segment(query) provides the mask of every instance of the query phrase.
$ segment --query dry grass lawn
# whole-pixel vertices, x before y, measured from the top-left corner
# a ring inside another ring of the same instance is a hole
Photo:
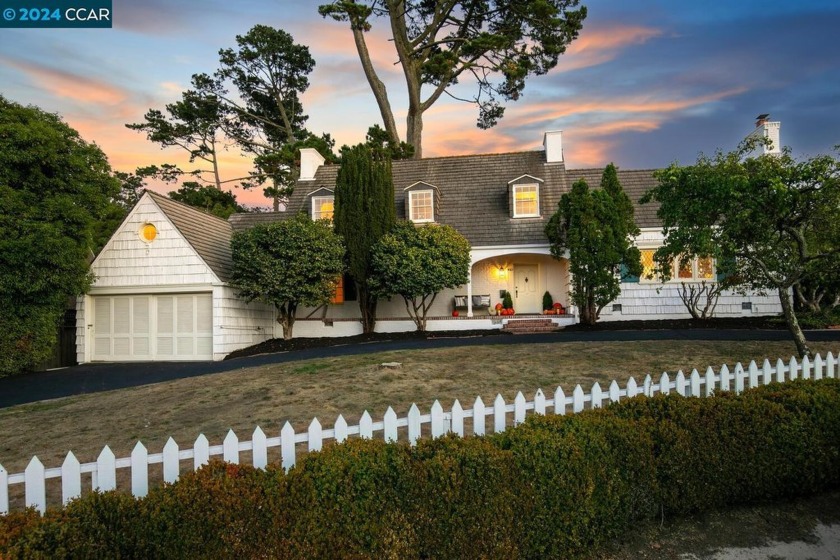
[[[341,412],[352,425],[366,409],[378,421],[390,405],[402,417],[414,401],[425,413],[436,398],[447,408],[457,397],[466,407],[478,394],[489,404],[498,392],[508,401],[520,390],[530,399],[537,388],[552,392],[560,384],[568,393],[578,382],[588,389],[594,381],[608,382],[615,378],[623,385],[631,374],[639,380],[647,373],[673,372],[741,361],[788,358],[795,352],[791,342],[731,342],[666,341],[654,342],[582,343],[472,347],[390,352],[358,356],[312,360],[247,369],[146,386],[40,402],[0,410],[0,462],[10,472],[21,472],[34,454],[48,467],[59,466],[69,449],[83,462],[93,460],[107,443],[119,458],[127,456],[138,439],[152,452],[160,452],[169,435],[186,448],[203,432],[213,444],[219,444],[230,427],[244,440],[258,424],[270,435],[276,435],[287,419],[303,430],[316,415],[327,429]],[[813,351],[838,353],[837,344],[812,344]],[[402,369],[380,369],[380,362],[402,362]]]

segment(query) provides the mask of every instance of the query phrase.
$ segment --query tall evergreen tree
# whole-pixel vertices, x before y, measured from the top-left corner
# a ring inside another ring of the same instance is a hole
[[[634,221],[632,204],[619,183],[615,166],[611,163],[603,173],[600,190],[591,190],[585,181],[581,179],[573,185],[571,192],[563,195],[557,211],[546,226],[546,234],[551,244],[552,255],[559,259],[568,256],[570,272],[572,276],[571,299],[580,308],[580,319],[583,324],[595,324],[603,307],[620,295],[621,273],[638,276],[641,272],[640,252],[632,243],[632,238],[640,233]]]
[[[343,161],[336,180],[334,224],[336,232],[344,238],[347,249],[347,259],[348,271],[356,283],[364,333],[374,332],[376,318],[377,296],[368,284],[371,273],[371,255],[373,247],[395,224],[395,201],[390,159],[374,152],[366,145],[357,145],[344,153]]]

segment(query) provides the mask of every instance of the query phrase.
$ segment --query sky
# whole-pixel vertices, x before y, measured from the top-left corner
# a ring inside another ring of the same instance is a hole
[[[611,162],[625,169],[656,168],[675,162],[690,164],[699,154],[731,149],[753,129],[756,115],[766,112],[781,123],[781,140],[799,157],[831,152],[840,142],[840,2],[833,0],[776,1],[584,0],[589,12],[580,35],[548,75],[529,78],[520,101],[508,103],[505,116],[493,130],[477,129],[475,107],[442,97],[424,116],[423,157],[540,149],[544,131],[563,130],[565,163],[569,169],[602,167]],[[259,23],[281,28],[310,49],[317,64],[302,102],[313,133],[330,132],[339,145],[361,143],[369,126],[382,121],[362,70],[347,24],[320,18],[315,1],[113,0],[114,27],[110,29],[0,29],[0,96],[58,113],[87,140],[99,144],[116,170],[133,171],[136,167],[167,162],[187,165],[185,156],[176,148],[163,149],[123,125],[142,121],[145,111],[176,101],[194,73],[212,73],[218,66],[218,49],[235,46],[235,38]],[[375,20],[367,38],[376,67],[387,87],[402,136],[407,102],[402,74],[384,20]],[[234,147],[220,156],[223,180],[239,177],[246,173],[249,163]],[[239,201],[251,205],[269,205],[260,192],[236,190]],[[474,90],[465,82],[458,93],[469,96]],[[156,191],[172,188],[154,184]]]

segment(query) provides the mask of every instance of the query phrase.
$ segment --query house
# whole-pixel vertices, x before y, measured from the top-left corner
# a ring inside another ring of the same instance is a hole
[[[78,362],[120,360],[219,360],[230,352],[283,334],[271,308],[257,303],[244,304],[228,284],[231,263],[229,246],[231,233],[303,212],[315,219],[332,216],[338,166],[329,165],[315,149],[301,150],[301,176],[284,213],[233,214],[227,222],[148,191],[91,265],[97,280],[89,294],[79,299],[77,306]],[[439,294],[429,314],[428,330],[466,330],[499,328],[510,319],[491,315],[488,310],[510,291],[518,316],[541,313],[544,291],[573,312],[568,315],[551,317],[556,324],[568,324],[576,321],[568,292],[570,279],[568,259],[553,259],[544,230],[561,197],[578,178],[598,186],[603,169],[566,169],[560,130],[544,133],[544,150],[394,161],[393,168],[397,217],[416,222],[451,225],[469,240],[472,247],[468,284]],[[717,281],[714,261],[697,259],[676,269],[673,281],[665,284],[645,277],[625,279],[620,297],[602,312],[602,321],[689,317],[678,293],[682,282]],[[361,333],[360,314],[351,282],[345,277],[329,306],[298,309],[295,337],[347,336]],[[647,273],[653,269],[653,252],[664,241],[654,205],[638,206],[638,201],[655,183],[652,170],[621,170],[617,173],[622,186],[636,206],[636,221],[642,232],[637,241]],[[779,303],[774,297],[723,292],[715,316],[767,315],[780,313]],[[379,302],[377,332],[395,332],[415,329],[399,296]],[[461,317],[451,317],[455,306],[464,310]]]

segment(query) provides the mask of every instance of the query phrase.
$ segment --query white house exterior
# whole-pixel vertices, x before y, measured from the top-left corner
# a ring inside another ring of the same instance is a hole
[[[231,265],[230,242],[232,232],[280,220],[303,211],[315,219],[332,216],[338,166],[328,165],[315,149],[301,150],[301,175],[285,212],[232,215],[228,222],[147,191],[91,265],[96,278],[92,291],[77,302],[77,361],[218,360],[238,349],[283,335],[270,306],[240,301],[228,283]],[[570,275],[568,258],[553,259],[544,229],[562,197],[579,178],[596,187],[600,182],[602,169],[566,169],[560,130],[544,135],[544,150],[394,161],[393,174],[397,217],[421,224],[449,224],[471,243],[470,281],[466,285],[439,293],[429,313],[428,330],[500,329],[507,319],[490,312],[505,291],[511,292],[518,317],[541,313],[544,291],[570,311],[566,316],[550,316],[556,324],[570,324],[576,320],[569,296]],[[686,318],[690,317],[678,294],[681,283],[718,282],[714,263],[695,261],[666,284],[643,277],[623,280],[619,298],[602,311],[601,321]],[[333,303],[317,308],[298,308],[295,337],[349,336],[363,332],[350,278],[345,277]],[[639,205],[638,201],[655,183],[652,170],[618,170],[619,181],[635,205],[635,219],[642,232],[636,241],[645,264],[664,240],[655,204]],[[726,291],[721,296],[714,316],[729,317],[778,314],[781,310],[777,298],[755,294],[741,295]],[[378,303],[376,331],[397,332],[415,329],[399,296]],[[778,143],[778,123],[762,122],[754,135],[770,135]]]
[[[270,307],[243,302],[226,283],[230,269],[230,225],[225,221],[147,190],[90,266],[96,279],[89,293],[77,299],[77,358],[80,363],[95,361],[143,361],[218,360],[234,350],[274,337],[275,313]]]

